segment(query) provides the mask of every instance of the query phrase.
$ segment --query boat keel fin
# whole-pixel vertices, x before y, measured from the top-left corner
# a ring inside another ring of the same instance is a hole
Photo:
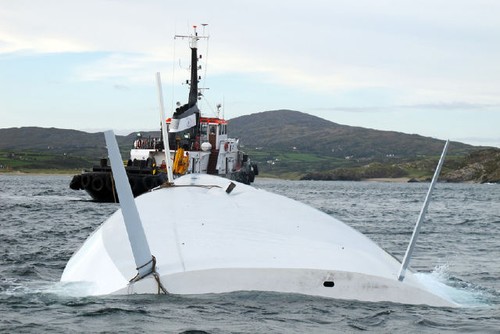
[[[417,221],[408,247],[404,257],[402,263],[400,271],[398,275],[398,280],[402,282],[404,279],[406,270],[409,265],[410,260],[420,231],[420,228],[424,219],[430,200],[432,192],[437,181],[439,177],[440,172],[445,159],[449,144],[449,140],[447,140],[444,147],[439,161],[430,185],[425,199],[424,204],[421,210]]]
[[[136,265],[137,274],[130,282],[135,282],[150,274],[154,275],[159,285],[159,291],[162,286],[156,273],[156,259],[151,253],[149,246],[137,208],[123,163],[117,142],[113,131],[109,130],[104,133],[113,175],[117,191],[121,209],[128,237]]]

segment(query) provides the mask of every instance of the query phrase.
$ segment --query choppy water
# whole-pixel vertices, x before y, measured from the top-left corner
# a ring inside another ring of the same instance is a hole
[[[448,284],[448,294],[465,306],[456,309],[336,300],[288,294],[249,292],[195,296],[168,296],[74,297],[58,281],[67,261],[95,228],[118,207],[114,204],[92,203],[85,193],[72,191],[68,186],[71,176],[0,175],[0,332],[77,332],[250,333],[320,333],[369,331],[378,332],[459,332],[500,333],[500,185],[474,185],[438,184],[412,262],[412,267],[423,273],[421,278]],[[428,184],[396,184],[388,183],[289,181],[258,179],[256,186],[303,201],[342,220],[368,236],[400,260],[403,256],[427,189]]]

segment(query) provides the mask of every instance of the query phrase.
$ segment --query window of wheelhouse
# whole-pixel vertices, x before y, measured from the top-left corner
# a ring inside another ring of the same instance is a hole
[[[216,134],[217,132],[217,125],[213,124],[210,124],[209,127],[209,135],[212,134]]]
[[[209,132],[208,136],[209,142],[212,146],[212,148],[216,149],[217,147],[217,135],[218,131],[217,129],[217,125],[213,124],[210,124],[209,127]]]
[[[219,130],[217,129],[218,125],[217,124],[203,123],[200,126],[200,138],[202,143],[205,142],[210,142],[215,149],[216,139]]]
[[[192,128],[188,129],[179,132],[169,133],[169,144],[171,150],[175,150],[179,147],[187,150],[191,150],[195,148],[196,144],[196,139],[197,131],[196,126]]]
[[[202,123],[200,126],[200,137],[201,143],[206,142],[208,142],[208,124],[206,123]]]
[[[226,124],[220,124],[219,127],[219,135],[223,135],[226,134]]]

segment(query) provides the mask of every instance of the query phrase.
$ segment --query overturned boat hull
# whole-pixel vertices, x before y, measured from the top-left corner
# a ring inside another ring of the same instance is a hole
[[[190,174],[176,179],[173,187],[160,188],[136,198],[136,203],[151,252],[156,258],[157,274],[162,285],[169,293],[180,294],[218,293],[247,290],[288,292],[343,299],[370,301],[382,301],[439,306],[456,306],[453,302],[428,290],[409,271],[403,283],[397,279],[401,264],[365,236],[329,215],[294,200],[238,183],[231,191],[228,187],[231,181],[219,177],[201,174]],[[151,275],[133,283],[128,282],[136,275],[136,268],[121,213],[119,209],[91,236],[69,261],[61,278],[61,282],[86,282],[87,294],[92,295],[140,293],[158,293],[159,282]],[[162,212],[167,203],[169,210]]]

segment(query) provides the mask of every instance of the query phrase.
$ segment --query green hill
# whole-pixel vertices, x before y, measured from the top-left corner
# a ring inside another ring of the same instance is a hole
[[[388,157],[406,158],[411,157],[439,155],[444,145],[444,141],[419,135],[390,131],[383,131],[337,124],[318,117],[296,111],[286,110],[275,110],[238,117],[229,121],[231,135],[241,138],[245,146],[270,151],[297,151],[344,159],[348,157],[352,159],[382,159]],[[450,151],[451,155],[464,155],[474,150],[473,146],[453,141]]]
[[[240,138],[252,160],[256,161],[264,175],[297,178],[335,180],[356,180],[370,178],[396,178],[400,177],[426,179],[430,177],[444,146],[444,141],[419,135],[390,131],[383,131],[342,125],[300,112],[289,110],[275,110],[243,116],[230,120],[229,124],[231,135]],[[466,155],[483,148],[452,141],[448,154],[445,169],[461,168]]]
[[[318,117],[296,111],[286,110],[274,110],[234,118],[229,121],[229,136],[240,138],[243,150],[250,156],[251,160],[258,163],[261,175],[291,178],[326,179],[347,179],[352,180],[382,177],[399,177],[414,178],[422,180],[430,177],[444,145],[444,140],[391,131],[383,131],[337,124]],[[83,169],[89,168],[107,155],[103,133],[90,133],[74,130],[32,127],[0,129],[0,170]],[[496,182],[500,177],[500,149],[477,147],[452,141],[443,171],[443,177],[452,182],[470,181],[481,182]],[[116,136],[123,156],[128,157],[129,151],[136,136],[136,131],[126,136]],[[154,132],[140,132],[145,136],[159,136],[159,131]]]
[[[45,170],[80,169],[89,168],[98,163],[100,158],[108,157],[103,133],[89,133],[75,130],[52,128],[28,127],[0,129],[0,170],[21,170],[25,171],[36,170]],[[130,149],[137,133],[133,133],[126,136],[116,136],[123,156],[128,157]],[[146,136],[151,135],[150,131],[142,133]]]

